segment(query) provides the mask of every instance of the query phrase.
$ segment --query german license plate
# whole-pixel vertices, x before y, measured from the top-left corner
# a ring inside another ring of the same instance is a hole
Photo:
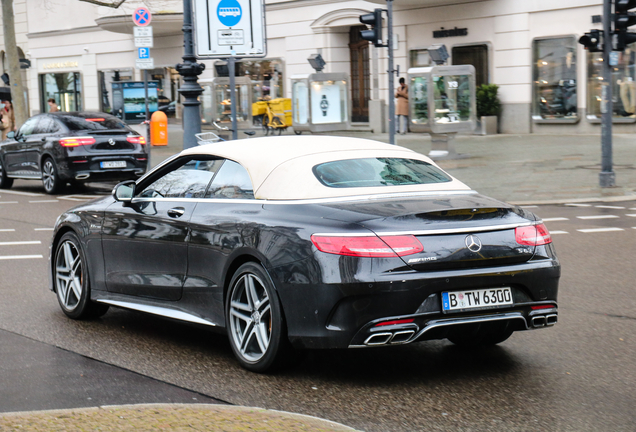
[[[126,161],[104,161],[100,163],[100,167],[103,168],[125,168],[126,166]]]
[[[447,292],[442,292],[442,306],[443,312],[448,312],[484,308],[488,308],[513,305],[511,289],[508,287],[502,287],[500,288],[494,288],[475,290]]]

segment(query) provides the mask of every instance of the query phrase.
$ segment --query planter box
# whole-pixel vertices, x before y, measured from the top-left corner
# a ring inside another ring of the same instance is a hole
[[[480,116],[479,126],[477,129],[476,133],[482,135],[486,135],[497,134],[498,124],[498,120],[497,116]]]

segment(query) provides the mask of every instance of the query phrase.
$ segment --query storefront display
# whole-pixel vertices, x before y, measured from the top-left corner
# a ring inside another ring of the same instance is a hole
[[[48,99],[52,98],[61,111],[69,112],[82,110],[82,96],[81,92],[82,86],[79,72],[68,72],[64,73],[48,73],[40,75],[41,98],[40,103],[42,112],[48,112],[50,108],[47,102]]]
[[[292,76],[292,102],[293,124],[295,132],[307,131],[322,132],[348,129],[350,122],[349,79],[347,74],[343,73],[319,73]]]
[[[536,40],[533,43],[533,80],[534,84],[533,105],[533,119],[538,120],[563,120],[576,121],[578,117],[577,108],[576,41],[575,37],[562,37]]]
[[[625,121],[632,122],[636,121],[636,44],[632,44],[626,48],[624,52],[618,53],[618,64],[612,67],[612,80],[611,80],[613,100],[613,115],[614,121]],[[588,80],[588,91],[587,118],[593,120],[600,120],[602,115],[601,110],[602,72],[603,62],[602,57],[602,53],[587,53]]]
[[[224,124],[226,126],[232,122],[231,113],[231,100],[229,78],[225,77],[218,77],[211,80],[201,79],[200,83],[204,90],[199,99],[202,105],[202,120],[203,124],[211,124],[215,122],[220,125]],[[235,94],[237,105],[236,113],[237,117],[237,123],[239,128],[247,128],[251,127],[252,118],[251,117],[252,103],[251,82],[248,77],[235,77]]]
[[[413,68],[408,70],[409,82],[410,118],[411,130],[418,132],[425,132],[441,134],[470,130],[474,130],[476,113],[475,102],[475,86],[474,67],[470,65],[461,65],[457,66],[438,66],[422,68]]]

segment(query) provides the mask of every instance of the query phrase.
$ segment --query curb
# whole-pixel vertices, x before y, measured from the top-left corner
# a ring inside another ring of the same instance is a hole
[[[312,416],[254,407],[233,406],[210,404],[134,404],[132,405],[116,405],[71,409],[0,413],[0,430],[16,428],[34,431],[57,431],[93,429],[118,431],[123,430],[144,430],[164,429],[213,430],[209,427],[214,425],[214,429],[231,432],[257,429],[267,431],[281,430],[314,432],[325,431],[357,431],[352,428],[335,422]]]

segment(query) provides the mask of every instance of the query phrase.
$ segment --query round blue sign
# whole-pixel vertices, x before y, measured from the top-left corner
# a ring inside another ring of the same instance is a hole
[[[242,15],[242,10],[240,5],[238,1],[234,0],[220,0],[217,10],[217,15],[220,21],[223,25],[228,27],[232,27],[238,24],[241,19]]]

